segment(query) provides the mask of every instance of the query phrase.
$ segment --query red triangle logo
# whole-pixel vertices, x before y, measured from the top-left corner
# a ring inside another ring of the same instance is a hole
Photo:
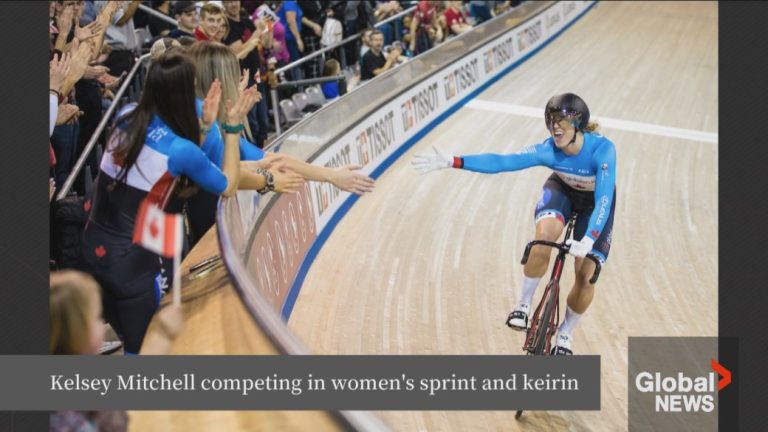
[[[722,377],[718,382],[718,391],[722,390],[726,386],[731,383],[731,372],[713,359],[711,359],[711,365],[712,369]]]

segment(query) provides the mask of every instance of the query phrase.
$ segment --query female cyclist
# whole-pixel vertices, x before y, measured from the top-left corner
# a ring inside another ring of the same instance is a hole
[[[545,107],[545,122],[551,136],[541,143],[526,147],[516,154],[486,154],[453,157],[444,154],[434,146],[434,154],[416,155],[412,163],[416,169],[423,173],[445,168],[455,168],[484,173],[495,173],[520,170],[535,166],[546,166],[555,171],[544,184],[542,194],[535,211],[536,240],[556,241],[573,212],[578,214],[575,226],[573,240],[569,240],[571,254],[575,256],[575,282],[568,296],[565,318],[558,330],[558,335],[553,355],[572,355],[572,332],[579,319],[589,306],[594,296],[594,285],[589,283],[595,264],[583,258],[592,251],[604,263],[610,250],[615,200],[616,155],[614,143],[596,132],[597,124],[589,122],[589,110],[585,102],[573,93],[552,96]],[[535,245],[525,266],[521,294],[517,305],[507,319],[506,324],[514,329],[523,331],[527,328],[531,302],[536,289],[548,267],[551,248]]]

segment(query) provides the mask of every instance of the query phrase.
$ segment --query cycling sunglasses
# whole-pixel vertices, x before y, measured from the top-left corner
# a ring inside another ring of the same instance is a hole
[[[576,127],[581,118],[581,113],[577,111],[571,110],[565,108],[563,109],[557,109],[549,110],[546,114],[546,118],[545,118],[548,129],[552,130],[556,124],[558,124],[563,120],[568,120]]]

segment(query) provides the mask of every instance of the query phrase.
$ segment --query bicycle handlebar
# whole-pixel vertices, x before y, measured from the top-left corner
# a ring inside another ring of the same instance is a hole
[[[535,240],[527,243],[525,250],[524,255],[521,261],[523,265],[527,263],[529,254],[532,247],[536,245],[542,245],[551,247],[559,250],[563,252],[568,253],[570,249],[569,245],[542,240]],[[591,279],[589,280],[590,284],[594,284],[598,280],[601,269],[601,264],[599,258],[595,255],[589,252],[586,257],[595,263],[596,267]]]

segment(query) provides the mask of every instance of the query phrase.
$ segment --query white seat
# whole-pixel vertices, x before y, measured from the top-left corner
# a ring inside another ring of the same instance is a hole
[[[295,105],[298,111],[301,112],[308,103],[308,98],[307,94],[303,92],[295,93],[292,97],[293,102]]]
[[[308,103],[320,106],[324,105],[327,101],[320,86],[314,86],[307,88],[306,93],[308,97]]]
[[[293,101],[288,99],[284,99],[286,100],[281,100],[279,104],[284,116],[289,123],[297,122],[302,119],[302,114]]]

